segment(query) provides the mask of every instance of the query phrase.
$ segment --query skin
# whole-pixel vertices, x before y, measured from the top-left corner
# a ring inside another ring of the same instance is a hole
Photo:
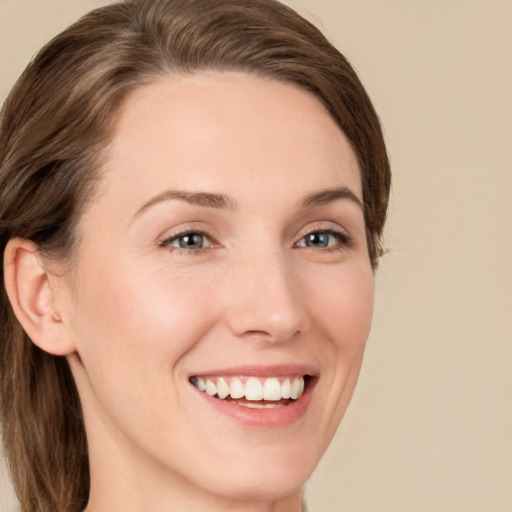
[[[305,198],[320,191],[344,188],[362,201],[359,166],[347,139],[315,97],[291,85],[242,74],[211,72],[170,78],[137,89],[124,103],[97,195],[84,212],[79,227],[81,243],[72,272],[52,279],[55,320],[59,321],[69,343],[68,357],[82,400],[90,450],[91,494],[87,512],[122,511],[300,511],[302,488],[330,442],[352,396],[371,323],[374,280],[367,249],[362,206],[347,196],[304,205]],[[307,365],[317,374],[310,405],[300,420],[284,427],[246,426],[204,404],[204,398],[189,382],[190,376],[247,364],[264,367],[280,364]],[[168,190],[220,194],[228,197],[225,207],[210,207],[163,194]],[[178,234],[185,232],[205,232],[201,247],[180,248]],[[309,244],[306,234],[326,234],[327,246]]]

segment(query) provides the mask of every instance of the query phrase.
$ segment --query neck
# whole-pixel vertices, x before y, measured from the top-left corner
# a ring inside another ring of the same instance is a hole
[[[174,486],[165,492],[159,491],[151,494],[121,485],[116,485],[110,478],[110,482],[102,482],[102,485],[94,485],[94,480],[91,481],[91,487],[90,500],[84,512],[109,512],[113,510],[123,510],[123,512],[145,512],[149,509],[153,512],[188,512],[192,510],[198,512],[300,512],[302,508],[302,497],[300,493],[278,499],[259,500],[218,496],[197,488],[192,492],[192,486]]]

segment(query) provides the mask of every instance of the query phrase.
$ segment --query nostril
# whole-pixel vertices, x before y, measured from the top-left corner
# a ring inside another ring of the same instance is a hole
[[[230,331],[237,337],[245,337],[249,339],[258,339],[269,342],[278,343],[286,342],[296,338],[308,329],[309,321],[307,313],[299,306],[290,307],[279,314],[273,314],[268,312],[269,304],[262,306],[254,306],[250,309],[248,308],[243,311],[239,308],[235,307],[227,312],[227,320]]]
[[[243,336],[252,339],[257,339],[271,343],[281,343],[293,340],[299,336],[301,331],[298,329],[294,331],[283,330],[278,328],[269,328],[269,330],[249,330],[243,333]]]

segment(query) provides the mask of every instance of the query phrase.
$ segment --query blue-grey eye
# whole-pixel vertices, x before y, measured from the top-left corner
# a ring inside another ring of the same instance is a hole
[[[183,235],[178,238],[178,243],[181,248],[202,248],[205,244],[204,235],[197,233],[193,233],[191,234]]]
[[[298,242],[297,246],[302,247],[307,247],[311,248],[320,249],[332,247],[338,244],[343,241],[343,234],[332,231],[316,231],[310,233],[305,236]]]
[[[181,249],[185,249],[194,250],[201,249],[208,245],[209,241],[206,235],[198,232],[189,232],[168,239],[162,244],[169,247],[176,247]]]

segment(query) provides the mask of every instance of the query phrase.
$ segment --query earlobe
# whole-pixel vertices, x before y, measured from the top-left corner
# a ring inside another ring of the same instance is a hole
[[[46,352],[56,355],[68,355],[74,352],[74,347],[62,317],[52,276],[44,266],[38,250],[38,246],[34,242],[18,238],[12,238],[7,244],[4,255],[4,276],[6,291],[15,314],[18,320],[33,343]]]

